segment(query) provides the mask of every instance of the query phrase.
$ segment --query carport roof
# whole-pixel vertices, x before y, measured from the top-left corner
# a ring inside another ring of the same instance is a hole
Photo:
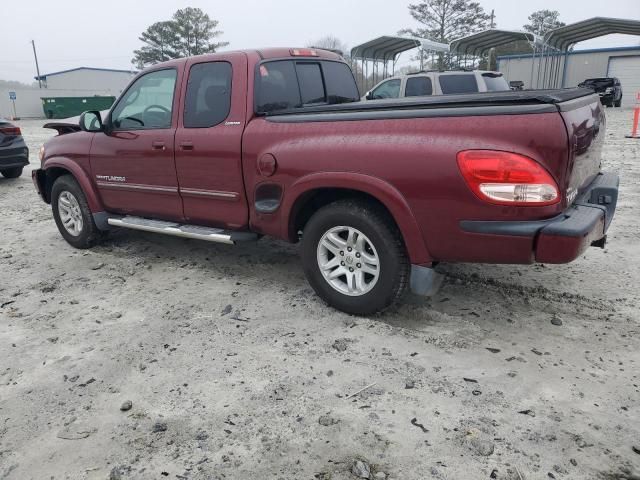
[[[539,42],[541,39],[532,33],[521,31],[490,29],[455,40],[450,45],[450,51],[459,54],[467,54],[477,56],[492,48],[516,41],[525,40],[529,42]]]
[[[450,49],[448,45],[424,39],[410,37],[392,36],[382,36],[352,48],[351,53],[352,58],[374,61],[386,61],[395,59],[397,55],[405,51],[420,47],[429,50],[440,52],[446,52]]]
[[[34,76],[35,80],[46,80],[47,77],[67,73],[82,70],[100,71],[109,72],[125,73],[134,74],[139,73],[136,71],[126,70],[105,68],[87,67],[78,67],[61,71],[54,72],[45,74],[41,74],[40,76]]]
[[[566,51],[571,46],[579,42],[606,35],[613,34],[617,34],[640,35],[640,21],[633,20],[600,17],[593,18],[557,28],[547,33],[545,37],[545,42],[550,46],[562,51]]]

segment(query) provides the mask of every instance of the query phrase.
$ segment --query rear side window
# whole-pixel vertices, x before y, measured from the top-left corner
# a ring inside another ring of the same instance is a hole
[[[256,92],[256,111],[262,113],[293,109],[309,105],[345,103],[359,101],[359,95],[353,75],[347,65],[339,62],[323,61],[314,62],[304,61],[283,60],[263,63],[258,68]]]
[[[453,94],[474,93],[478,93],[478,87],[475,76],[474,74],[448,74],[446,75],[441,75],[439,78],[440,87],[443,94]]]
[[[482,76],[488,91],[505,91],[510,90],[509,85],[505,79],[502,74],[492,73],[483,73]]]
[[[193,65],[190,70],[185,100],[184,121],[184,128],[207,128],[217,125],[226,119],[229,114],[231,101],[231,90],[232,68],[228,62],[209,62]]]
[[[408,79],[406,83],[405,93],[405,97],[426,96],[432,95],[432,83],[430,77],[413,77]]]

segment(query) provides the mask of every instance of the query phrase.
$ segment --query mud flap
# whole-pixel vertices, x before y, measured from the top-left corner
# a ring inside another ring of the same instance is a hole
[[[442,284],[444,279],[444,275],[437,273],[434,269],[417,265],[411,265],[410,287],[412,292],[417,295],[424,296],[432,296],[436,294]]]

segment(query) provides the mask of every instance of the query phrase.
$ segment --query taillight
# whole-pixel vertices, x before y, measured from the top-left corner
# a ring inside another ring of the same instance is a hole
[[[293,56],[306,56],[317,57],[318,55],[317,51],[312,49],[291,49],[289,53]]]
[[[0,127],[0,134],[2,134],[8,136],[20,136],[21,134],[21,130],[19,127],[13,126],[8,126],[4,127]]]
[[[491,203],[502,205],[519,205],[538,206],[551,205],[560,201],[560,195],[556,182],[552,177],[541,165],[531,158],[511,152],[484,150],[469,150],[460,152],[457,156],[458,165],[465,180],[473,192],[481,199]]]

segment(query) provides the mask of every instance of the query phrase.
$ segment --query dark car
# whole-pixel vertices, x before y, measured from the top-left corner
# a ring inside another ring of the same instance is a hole
[[[21,133],[20,128],[1,118],[0,119],[0,173],[7,178],[18,178],[22,173],[24,166],[28,165],[29,152]]]
[[[595,91],[599,95],[603,105],[611,107],[620,107],[621,105],[623,92],[618,78],[590,78],[579,84],[579,87],[589,88]]]

